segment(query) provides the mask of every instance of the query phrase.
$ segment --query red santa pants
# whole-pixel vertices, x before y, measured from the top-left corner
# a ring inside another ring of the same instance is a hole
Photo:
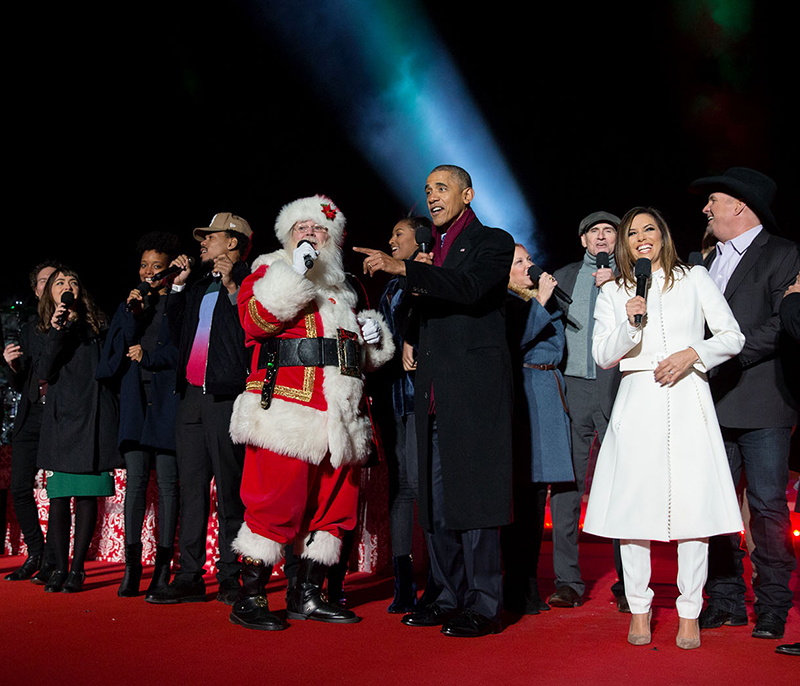
[[[342,531],[354,529],[356,525],[360,467],[349,465],[334,469],[327,456],[319,466],[265,449],[247,445],[241,490],[241,497],[246,509],[244,519],[252,532],[284,545],[293,541],[301,533],[323,531],[341,539]]]

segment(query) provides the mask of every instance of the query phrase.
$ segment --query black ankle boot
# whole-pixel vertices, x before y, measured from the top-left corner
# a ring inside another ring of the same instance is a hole
[[[50,562],[43,562],[39,571],[39,572],[30,579],[31,583],[39,585],[46,585],[52,574],[55,570],[55,564]]]
[[[171,563],[174,552],[174,546],[166,547],[158,546],[156,550],[156,555],[155,564],[152,577],[146,596],[150,596],[152,594],[163,590],[169,585],[171,573]]]
[[[300,562],[297,583],[287,602],[287,616],[291,619],[303,620],[308,619],[331,623],[354,623],[362,621],[355,613],[336,604],[327,601],[322,594],[322,588],[328,569],[326,565],[304,557]]]
[[[45,592],[50,593],[60,593],[63,589],[64,584],[68,577],[68,572],[55,570],[51,575],[44,587]]]
[[[126,562],[124,575],[120,586],[117,592],[118,597],[134,597],[139,595],[139,586],[143,568],[141,559],[142,553],[142,545],[140,541],[139,543],[125,545]]]
[[[387,611],[396,614],[414,612],[417,601],[417,589],[414,581],[412,560],[410,555],[393,557],[394,579],[394,598]]]
[[[266,595],[266,586],[272,574],[272,566],[245,556],[242,560],[242,584],[237,601],[233,605],[229,618],[230,622],[247,628],[259,630],[276,631],[288,628],[287,624],[279,617],[270,611]]]
[[[24,563],[16,570],[10,573],[3,578],[6,580],[14,581],[21,580],[25,580],[29,579],[37,573],[41,566],[42,562],[42,555],[36,556],[28,556]]]

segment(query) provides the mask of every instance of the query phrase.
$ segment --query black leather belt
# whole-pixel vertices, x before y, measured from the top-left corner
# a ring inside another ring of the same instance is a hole
[[[278,368],[293,366],[338,366],[341,374],[361,378],[361,346],[355,333],[339,328],[337,332],[337,338],[269,339],[262,344],[259,355],[258,370],[267,369],[261,392],[261,408],[266,409],[270,408]]]

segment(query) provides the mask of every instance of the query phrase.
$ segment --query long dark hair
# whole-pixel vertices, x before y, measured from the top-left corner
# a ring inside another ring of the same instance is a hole
[[[634,274],[634,267],[638,258],[631,249],[628,239],[628,233],[634,219],[641,214],[650,215],[661,232],[662,244],[660,256],[660,263],[665,276],[664,291],[669,290],[672,286],[677,272],[683,273],[691,268],[679,258],[667,223],[661,212],[651,207],[638,206],[633,208],[626,213],[622,219],[618,231],[615,252],[615,258],[619,273],[616,282],[624,285],[627,290],[636,290],[636,280]]]
[[[72,307],[77,313],[80,320],[84,321],[96,335],[106,326],[107,320],[106,316],[97,306],[93,298],[86,290],[77,272],[69,267],[61,267],[51,274],[40,299],[38,307],[39,319],[38,329],[44,333],[50,329],[52,316],[58,305],[52,297],[52,287],[56,279],[61,275],[76,278],[79,288],[79,293]]]

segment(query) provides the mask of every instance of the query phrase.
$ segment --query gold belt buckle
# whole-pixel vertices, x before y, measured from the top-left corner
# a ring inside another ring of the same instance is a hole
[[[339,368],[342,375],[358,378],[361,378],[360,363],[359,346],[357,334],[342,328],[337,329],[338,350]],[[347,345],[348,340],[353,343]]]

